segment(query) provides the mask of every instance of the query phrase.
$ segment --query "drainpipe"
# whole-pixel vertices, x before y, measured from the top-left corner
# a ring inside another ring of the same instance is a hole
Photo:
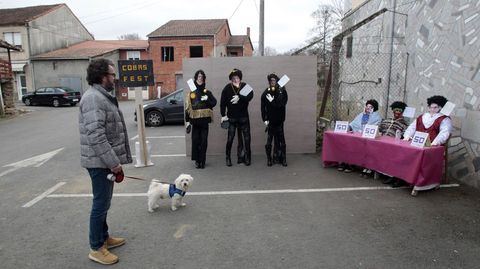
[[[31,46],[30,29],[29,22],[26,22],[25,24],[27,31],[27,36],[28,48],[29,52],[28,53],[28,60],[31,72],[32,89],[34,92],[36,88],[35,83],[35,75],[34,66],[31,60],[32,52]]]
[[[392,66],[393,60],[394,41],[395,31],[395,20],[396,10],[397,0],[393,0],[392,24],[391,36],[390,51],[389,68],[388,72],[387,83],[387,94],[385,108],[385,118],[387,118],[389,104],[391,81]]]
[[[216,48],[217,50],[216,45],[216,34],[214,34],[213,37],[214,41],[213,56],[214,57],[216,57]]]

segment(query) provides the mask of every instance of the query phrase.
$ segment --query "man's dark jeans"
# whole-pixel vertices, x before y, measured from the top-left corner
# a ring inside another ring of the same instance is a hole
[[[97,250],[104,245],[104,242],[109,238],[107,220],[107,213],[110,207],[113,193],[114,182],[107,179],[107,175],[111,173],[110,169],[100,168],[87,168],[91,178],[92,186],[93,200],[90,218],[90,223],[89,240],[91,249]]]

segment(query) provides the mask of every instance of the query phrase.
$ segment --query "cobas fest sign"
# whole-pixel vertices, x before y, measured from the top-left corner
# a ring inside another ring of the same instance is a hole
[[[125,87],[131,87],[150,86],[154,85],[153,66],[152,60],[118,60],[119,74],[119,82],[120,86]]]

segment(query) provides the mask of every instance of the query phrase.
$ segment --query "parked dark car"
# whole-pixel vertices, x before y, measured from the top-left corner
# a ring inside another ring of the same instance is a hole
[[[61,105],[68,104],[74,106],[79,102],[81,97],[81,93],[72,89],[65,87],[45,87],[38,89],[32,93],[27,94],[22,97],[22,102],[29,106],[32,105],[53,105],[55,108]]]
[[[145,118],[145,124],[149,126],[160,126],[167,122],[175,122],[179,123],[184,121],[184,100],[183,89],[180,89],[166,96],[156,100],[145,103],[143,106]],[[135,111],[134,121],[137,121],[137,116]]]

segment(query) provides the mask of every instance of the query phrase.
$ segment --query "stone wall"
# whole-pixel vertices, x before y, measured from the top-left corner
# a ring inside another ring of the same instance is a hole
[[[409,106],[417,107],[417,116],[426,110],[426,99],[433,95],[443,95],[457,106],[452,116],[455,129],[449,142],[449,176],[476,187],[480,187],[480,86],[480,43],[479,39],[480,31],[480,1],[458,0],[445,1],[433,0],[398,0],[396,10],[407,15],[395,14],[394,54],[404,52],[408,54],[408,64],[405,71],[406,79],[406,100]],[[388,11],[367,25],[354,32],[354,41],[353,52],[382,50],[388,52],[391,39],[392,19],[393,13]],[[384,7],[393,10],[393,1],[377,0],[369,0],[364,5],[348,14],[343,21],[344,27],[351,26]],[[365,41],[363,46],[358,43]]]

